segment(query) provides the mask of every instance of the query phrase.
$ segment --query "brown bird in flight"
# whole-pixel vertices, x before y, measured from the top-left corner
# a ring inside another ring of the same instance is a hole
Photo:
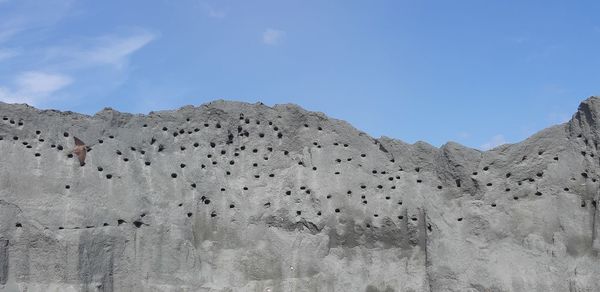
[[[73,150],[73,152],[77,157],[80,163],[80,167],[85,165],[85,160],[87,152],[87,148],[84,142],[77,138],[78,137],[72,137],[74,138],[75,146]]]

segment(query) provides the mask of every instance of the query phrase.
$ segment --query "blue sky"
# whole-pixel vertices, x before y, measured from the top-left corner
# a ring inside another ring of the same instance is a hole
[[[499,144],[517,142],[546,127],[568,120],[583,99],[600,92],[600,1],[457,1],[395,0],[359,1],[337,0],[317,1],[307,0],[239,1],[217,0],[139,1],[0,0],[0,100],[7,102],[25,102],[41,108],[54,108],[92,114],[108,106],[125,112],[146,113],[152,110],[171,109],[190,104],[197,105],[216,99],[262,102],[268,105],[291,102],[348,122],[375,137],[383,135],[412,143],[421,139],[438,147],[449,140],[485,150]]]

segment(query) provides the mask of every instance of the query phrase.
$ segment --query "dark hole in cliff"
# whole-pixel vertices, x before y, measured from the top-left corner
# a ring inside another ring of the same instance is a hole
[[[35,153],[35,155],[34,153],[35,157],[39,157],[42,155],[39,153]]]
[[[165,148],[165,146],[161,144],[160,143],[158,150],[158,152],[162,152]]]
[[[18,228],[22,227],[22,224],[17,222],[17,223],[14,225]]]
[[[587,153],[585,151],[581,151],[582,156],[586,156]]]
[[[190,212],[186,214],[188,218],[192,216],[194,214]]]
[[[592,200],[592,205],[595,209],[597,206],[597,204],[596,200]]]
[[[116,153],[118,155],[122,155],[122,152],[119,150],[117,150]]]
[[[538,191],[534,194],[537,196],[542,196],[542,193]]]
[[[366,154],[361,154],[361,157],[366,157]]]
[[[179,134],[184,134],[185,132],[185,130],[184,129],[180,129],[179,132]]]
[[[421,179],[417,179],[417,183],[422,183],[422,180]]]
[[[10,124],[14,124],[15,122],[15,121],[11,119],[9,122]]]
[[[485,184],[488,186],[492,186],[492,183],[491,182],[489,183]]]
[[[178,133],[177,132],[173,132],[173,136],[176,137],[178,136]]]
[[[221,124],[219,123],[217,123],[216,126],[216,128],[221,128]]]
[[[463,218],[457,218],[457,222],[458,220],[459,222],[463,220]]]
[[[123,161],[128,162],[129,160],[129,159],[125,157],[124,159],[123,157]]]
[[[334,211],[337,213],[341,212],[340,211],[339,207],[338,209],[337,207]]]
[[[181,151],[187,150],[186,149],[186,147],[184,146],[182,146],[180,147]]]
[[[353,191],[349,190],[347,192],[348,195],[352,194],[352,192]]]
[[[99,166],[98,168],[97,166],[97,170],[100,172],[103,171],[103,168]]]
[[[338,175],[341,173],[338,171],[337,171],[333,174]]]
[[[57,148],[57,150],[62,151],[63,150],[63,146],[62,145],[58,145]]]
[[[63,134],[64,137],[69,137],[69,133],[65,132]]]
[[[248,190],[248,187],[244,186],[243,189],[244,190]]]
[[[581,176],[585,178],[588,178],[588,174],[584,172],[580,174],[582,175]]]
[[[538,155],[542,155],[544,152],[545,151],[542,150],[538,151]]]
[[[22,126],[23,124],[22,120],[21,122],[20,120],[18,123],[18,126]]]
[[[181,203],[178,204],[179,208],[180,207],[184,205]]]
[[[189,185],[193,188],[196,188],[196,183],[192,183]]]
[[[177,174],[175,173],[171,173],[171,177],[173,178],[177,178]]]
[[[483,169],[484,171],[488,171],[489,169],[488,165],[487,167],[486,165]]]
[[[382,185],[378,185],[377,187],[378,189],[382,189],[384,187]]]
[[[186,164],[182,164],[184,163],[180,164],[180,168],[185,168],[186,166]]]
[[[151,162],[149,161],[145,161],[145,165],[148,166],[152,165],[151,164]]]
[[[225,188],[221,188],[220,191],[223,192],[226,190]]]
[[[315,171],[317,170],[317,167],[313,167],[312,170]]]
[[[257,167],[259,165],[257,163],[253,163],[253,167]]]
[[[398,218],[400,220],[404,219],[404,216],[400,215],[396,218]]]
[[[68,158],[72,158],[73,156],[74,155],[70,153],[68,154],[67,155]]]
[[[65,185],[65,189],[70,189],[70,185]]]
[[[372,215],[375,217],[376,217],[380,216],[377,214]]]
[[[418,168],[417,166],[415,169],[416,172],[419,172],[420,170],[419,166]]]
[[[135,220],[137,221],[134,221],[133,223],[136,228],[140,228],[143,224],[143,222],[139,221]]]
[[[118,219],[117,223],[119,224],[117,225],[121,225],[125,223],[126,223],[126,221],[122,219]]]
[[[13,140],[17,140],[20,138],[16,136],[15,137],[14,135]]]
[[[259,176],[258,174],[254,176],[256,179],[260,178],[260,174]]]
[[[361,189],[365,189],[366,187],[366,185],[361,185],[360,187]]]
[[[412,217],[411,220],[413,221],[417,221],[418,218],[414,217]]]
[[[301,211],[297,210],[299,211],[296,211],[297,216],[298,215],[301,215]]]
[[[113,135],[109,135],[109,136],[110,139],[114,139],[114,136]]]
[[[569,191],[569,188],[565,187],[563,190],[567,192]]]
[[[542,177],[543,176],[543,172],[539,172],[535,174],[537,175],[535,176]]]
[[[107,223],[103,223],[103,226],[109,226],[109,224]]]
[[[212,211],[211,214],[211,218],[213,218],[217,216],[217,215],[216,211]]]
[[[492,203],[491,206],[492,207],[496,207],[496,203]]]
[[[234,204],[230,204],[229,207],[230,208],[235,208],[235,205]]]
[[[299,160],[298,165],[302,165],[303,166],[304,165],[302,161],[300,161]]]
[[[581,202],[581,207],[586,207],[586,203],[583,199]]]
[[[505,192],[509,192],[511,189],[510,188],[506,188],[505,191]]]
[[[456,179],[455,182],[457,187],[461,187],[461,180],[460,179]]]
[[[112,177],[112,175],[111,174],[107,174],[106,177],[107,179],[111,179]]]
[[[514,201],[515,200],[518,200],[520,198],[517,196],[513,196]]]
[[[287,195],[291,195],[291,191],[289,190],[284,193]]]

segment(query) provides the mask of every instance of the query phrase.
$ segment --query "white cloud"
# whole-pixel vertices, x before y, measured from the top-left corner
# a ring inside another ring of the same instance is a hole
[[[209,17],[214,18],[218,18],[220,19],[225,17],[226,16],[226,12],[221,10],[218,10],[209,5],[207,7]]]
[[[35,105],[53,93],[62,89],[72,83],[73,80],[67,75],[47,73],[39,71],[30,71],[19,74],[14,81],[14,90],[4,87],[0,87],[0,101],[11,103],[26,103],[31,105]]]
[[[0,47],[0,62],[14,57],[18,54],[17,53],[15,50],[7,49],[1,49]]]
[[[58,90],[72,83],[72,79],[65,75],[57,74],[53,74],[36,71],[31,71],[22,73],[16,78],[15,83],[19,91],[27,93],[38,94],[48,94]]]
[[[128,56],[145,46],[156,38],[154,34],[147,32],[143,32],[135,35],[125,37],[115,36],[107,36],[99,38],[94,47],[87,51],[81,52],[81,57],[86,61],[92,63],[113,65],[120,68],[127,60]]]
[[[492,137],[491,140],[484,144],[480,147],[483,150],[488,150],[507,143],[503,135],[499,134]]]
[[[285,35],[285,31],[269,28],[263,32],[262,39],[263,43],[269,45],[275,45],[280,43],[284,37]]]

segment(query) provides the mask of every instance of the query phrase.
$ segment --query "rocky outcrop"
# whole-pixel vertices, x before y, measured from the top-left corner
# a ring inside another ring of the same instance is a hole
[[[375,140],[344,122],[292,105],[266,105],[222,101],[141,115],[124,114],[107,108],[93,116],[0,103],[0,291],[449,291],[600,291],[600,217],[597,211],[600,167],[598,157],[600,98],[587,98],[568,123],[548,128],[519,143],[481,151],[450,142],[438,148],[423,142],[412,144],[384,137]],[[88,151],[84,167],[72,154],[74,135],[87,144]]]

